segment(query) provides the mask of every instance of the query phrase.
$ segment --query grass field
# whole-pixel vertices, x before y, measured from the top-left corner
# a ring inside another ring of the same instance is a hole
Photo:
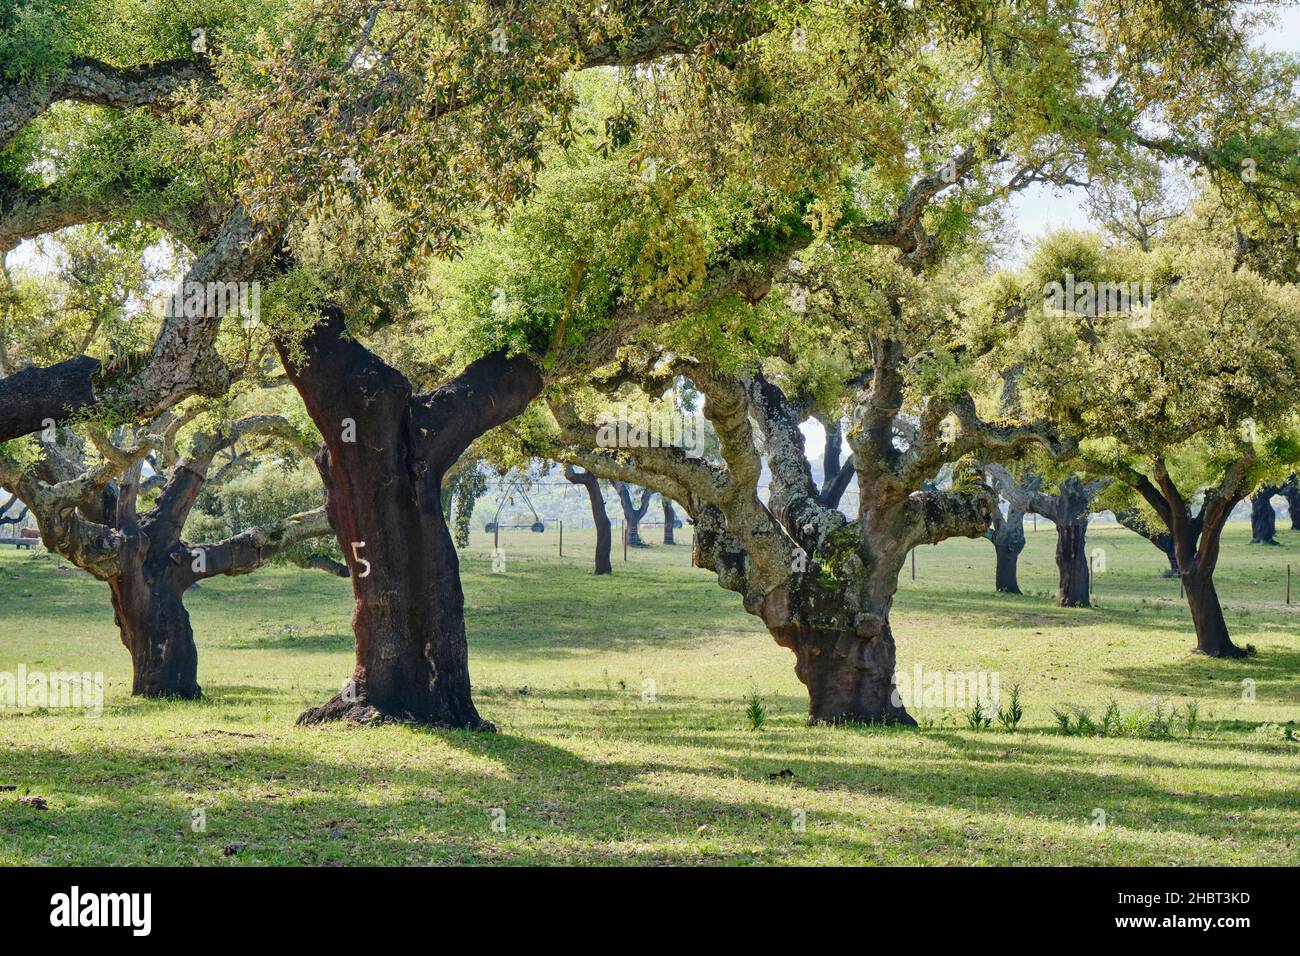
[[[554,533],[505,535],[506,574],[490,574],[490,539],[479,531],[462,557],[477,705],[501,730],[495,736],[399,727],[298,729],[294,716],[333,693],[351,669],[350,585],[318,573],[283,568],[207,583],[187,596],[199,642],[202,703],[145,702],[129,697],[129,660],[115,633],[106,586],[40,552],[0,551],[0,669],[104,671],[108,685],[104,713],[0,711],[0,784],[18,788],[0,794],[0,864],[407,864],[488,863],[1300,864],[1300,747],[1286,725],[1300,718],[1300,605],[1284,606],[1285,564],[1295,566],[1300,603],[1300,532],[1280,531],[1283,548],[1248,547],[1246,524],[1230,524],[1218,578],[1235,639],[1258,653],[1238,663],[1194,657],[1188,614],[1155,549],[1126,530],[1097,527],[1089,545],[1106,549],[1095,610],[1055,608],[1054,533],[1043,522],[1021,560],[1022,597],[992,594],[993,554],[988,542],[960,540],[918,551],[916,582],[905,572],[893,617],[901,669],[997,671],[1003,693],[1019,682],[1027,712],[1018,732],[969,730],[963,714],[912,709],[927,725],[919,730],[805,727],[806,698],[786,652],[705,572],[690,568],[687,544],[636,551],[605,580],[589,576],[590,537],[569,531],[560,560]],[[1113,696],[1123,711],[1199,702],[1199,723],[1191,737],[1178,722],[1170,738],[1068,736],[1058,732],[1052,709],[1070,703],[1101,712]],[[769,715],[761,731],[748,726],[745,697],[760,694]],[[46,811],[17,802],[28,793],[46,798]],[[192,812],[201,808],[207,829],[195,833]],[[1256,700],[1243,700],[1243,680],[1254,681]]]

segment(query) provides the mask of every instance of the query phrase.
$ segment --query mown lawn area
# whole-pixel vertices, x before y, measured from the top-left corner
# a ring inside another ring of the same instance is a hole
[[[1154,548],[1125,530],[1098,525],[1089,539],[1106,557],[1095,609],[1056,609],[1053,530],[1043,521],[1021,561],[1022,597],[992,594],[993,552],[988,542],[960,540],[917,551],[917,581],[905,571],[893,617],[901,669],[997,672],[1004,705],[1011,684],[1021,685],[1025,715],[1018,731],[969,729],[965,713],[912,707],[921,729],[809,727],[793,661],[708,573],[689,567],[689,527],[674,545],[616,554],[613,578],[589,576],[590,534],[566,530],[562,560],[553,531],[505,533],[506,574],[491,574],[491,539],[479,530],[462,556],[477,705],[500,729],[493,735],[392,726],[296,728],[296,713],[334,693],[351,669],[350,588],[346,581],[287,567],[207,583],[187,596],[199,642],[202,703],[146,702],[129,697],[129,660],[116,635],[106,587],[45,553],[0,551],[0,669],[104,671],[107,685],[104,713],[0,711],[0,783],[17,789],[0,793],[0,864],[535,864],[539,863],[1042,864],[1300,864],[1300,675],[1300,532],[1280,531],[1281,548],[1251,547],[1246,523],[1229,525],[1219,582],[1236,642],[1255,646],[1256,655],[1233,663],[1193,656],[1189,617]],[[1167,737],[1081,737],[1059,733],[1052,708],[1083,707],[1098,719],[1112,697],[1123,713],[1179,708]],[[745,699],[756,692],[767,709],[762,729],[750,729]],[[1296,604],[1284,605],[1286,563],[1297,572]],[[43,796],[48,810],[19,804],[23,795]],[[1185,711],[1193,700],[1199,720],[1189,736]]]

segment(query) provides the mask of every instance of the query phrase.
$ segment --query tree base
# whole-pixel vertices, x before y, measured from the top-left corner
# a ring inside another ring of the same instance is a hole
[[[844,714],[837,717],[811,716],[806,720],[806,726],[887,726],[914,727],[918,726],[917,721],[904,710],[900,708],[897,713],[883,715],[867,716],[851,714]]]
[[[1252,540],[1248,543],[1252,545],[1281,546],[1281,543],[1275,539],[1266,539],[1264,540]]]
[[[1249,656],[1249,651],[1234,644],[1229,643],[1226,647],[1218,648],[1212,650],[1208,650],[1198,647],[1193,648],[1193,653],[1200,654],[1219,659],[1242,659]]]
[[[362,699],[346,699],[341,695],[337,695],[325,704],[302,711],[295,723],[300,726],[311,726],[340,721],[356,725],[371,725],[399,724],[446,729],[469,730],[487,733],[496,733],[497,727],[489,721],[479,718],[472,723],[456,724],[443,720],[423,719],[409,712],[388,713]]]
[[[894,682],[895,649],[888,624],[882,621],[877,632],[862,634],[852,631],[799,624],[768,626],[777,643],[793,650],[796,656],[796,675],[809,691],[808,724],[895,724],[914,727],[917,723],[907,712],[897,693]]]
[[[191,688],[176,689],[172,688],[153,688],[142,690],[133,690],[132,696],[146,699],[196,701],[202,699],[202,690],[200,686],[195,685]]]

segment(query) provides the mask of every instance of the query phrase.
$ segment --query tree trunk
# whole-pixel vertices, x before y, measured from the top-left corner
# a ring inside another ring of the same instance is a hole
[[[181,599],[190,579],[180,573],[187,556],[184,551],[151,545],[149,538],[132,533],[121,555],[121,573],[109,580],[115,619],[123,643],[131,654],[133,670],[132,694],[143,697],[197,699],[202,695],[197,680],[197,651],[188,614]]]
[[[1196,651],[1213,657],[1228,658],[1246,657],[1246,651],[1234,644],[1230,637],[1218,595],[1213,582],[1213,571],[1193,571],[1181,574],[1185,594],[1191,612],[1197,640]]]
[[[1090,607],[1090,571],[1086,545],[1087,521],[1062,521],[1057,522],[1057,539],[1056,559],[1059,575],[1058,605],[1062,607]]]
[[[477,713],[472,698],[458,558],[441,506],[442,476],[479,434],[520,412],[540,390],[541,379],[527,358],[492,354],[471,364],[460,376],[426,395],[414,396],[408,380],[347,334],[342,310],[331,307],[302,344],[301,363],[284,343],[276,342],[285,365],[327,447],[319,463],[326,488],[326,508],[352,572],[356,664],[351,680],[325,705],[304,711],[298,722],[307,724],[337,719],[367,722],[395,719],[456,728],[495,729]]]
[[[848,630],[837,630],[793,624],[769,628],[777,643],[794,651],[796,655],[796,675],[809,691],[809,723],[893,723],[915,725],[915,721],[906,711],[895,689],[895,644],[887,621],[878,634],[865,637]]]
[[[672,501],[666,497],[662,497],[664,520],[663,543],[667,545],[671,545],[675,544],[674,530],[675,530],[676,516]]]
[[[611,524],[606,509],[599,478],[589,472],[579,473],[570,465],[565,467],[565,476],[568,481],[585,486],[589,499],[596,535],[596,543],[593,575],[612,575],[611,550],[612,543]]]
[[[1179,576],[1179,568],[1175,545],[1171,534],[1165,534],[1157,535],[1150,539],[1157,548],[1164,553],[1169,563],[1169,568],[1161,572],[1163,577],[1174,578]]]
[[[1279,545],[1276,539],[1276,513],[1271,500],[1278,489],[1271,487],[1264,487],[1251,497],[1251,519],[1252,535],[1251,544]]]
[[[1281,492],[1287,503],[1292,530],[1300,530],[1300,477],[1292,476]]]
[[[1026,544],[1023,526],[1024,512],[1019,506],[1010,503],[1005,519],[999,513],[994,515],[995,527],[986,535],[994,545],[996,558],[995,587],[997,592],[1018,594],[1022,593],[1018,583],[1018,559]]]
[[[1018,547],[995,543],[996,563],[995,585],[997,592],[1017,594],[1022,593],[1018,583],[1018,559],[1023,547],[1023,543]]]
[[[645,543],[639,534],[639,522],[647,512],[653,492],[649,489],[643,489],[639,505],[634,503],[630,487],[620,481],[614,481],[613,484],[618,494],[623,512],[627,537],[627,544],[631,547],[646,547]]]

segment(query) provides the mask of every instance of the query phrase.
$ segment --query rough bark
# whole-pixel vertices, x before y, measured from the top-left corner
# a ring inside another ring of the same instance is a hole
[[[599,478],[588,471],[579,472],[571,465],[566,465],[563,471],[567,480],[583,486],[588,494],[596,536],[593,575],[612,575],[611,550],[612,542],[611,523],[607,513]]]
[[[224,541],[192,545],[182,540],[182,530],[205,482],[215,452],[253,431],[277,432],[292,438],[290,423],[276,416],[250,416],[219,433],[196,436],[190,458],[174,463],[165,452],[174,446],[175,433],[191,416],[167,414],[151,425],[165,431],[138,436],[136,445],[125,449],[112,444],[107,434],[89,431],[103,461],[87,470],[81,442],[45,444],[46,457],[32,470],[4,471],[34,515],[47,546],[109,585],[118,631],[133,661],[133,693],[144,696],[192,699],[200,695],[194,637],[182,595],[196,581],[219,574],[242,574],[253,570],[287,547],[329,531],[323,510],[296,515],[271,525],[253,528]],[[171,464],[155,505],[142,515],[137,509],[142,461],[153,453],[161,453],[160,464]]]
[[[300,724],[342,719],[364,722],[393,719],[458,728],[494,730],[476,711],[472,698],[458,558],[441,505],[441,484],[447,471],[476,437],[520,412],[541,391],[542,379],[530,359],[494,353],[473,363],[455,379],[429,393],[415,396],[407,379],[347,334],[343,311],[331,306],[302,343],[300,356],[284,342],[276,343],[290,376],[326,443],[319,463],[326,485],[326,508],[352,570],[356,663],[351,679],[333,699],[300,715]]]
[[[183,86],[193,81],[211,79],[212,72],[205,60],[174,60],[125,68],[115,67],[93,58],[80,58],[73,61],[59,78],[38,83],[15,81],[0,83],[0,147],[4,146],[29,122],[59,100],[72,100],[112,108],[123,109],[148,105],[167,99]]]
[[[715,430],[724,467],[665,448],[630,448],[617,455],[602,451],[594,423],[583,422],[572,405],[551,401],[562,439],[548,456],[579,464],[611,480],[636,483],[679,501],[695,521],[694,563],[715,572],[721,586],[742,595],[746,611],[760,617],[776,640],[796,653],[796,673],[809,689],[809,721],[913,722],[894,692],[894,644],[888,616],[902,566],[912,548],[956,536],[977,537],[988,530],[997,501],[987,489],[960,484],[944,492],[928,486],[945,467],[979,454],[991,461],[1007,460],[1032,445],[1042,445],[1059,460],[1070,451],[1044,424],[981,421],[972,395],[927,399],[917,422],[902,413],[906,369],[912,358],[903,342],[872,334],[870,371],[853,375],[845,384],[854,393],[853,426],[847,431],[859,493],[858,516],[854,521],[826,503],[813,480],[799,423],[808,414],[757,369],[728,374],[709,362],[652,349],[641,357],[626,349],[616,370],[591,382],[611,396],[626,384],[637,384],[646,395],[661,395],[673,376],[686,376],[705,395],[704,414]],[[862,243],[897,247],[901,263],[919,277],[943,246],[925,227],[927,205],[955,179],[937,172],[917,179],[889,219],[856,224],[850,234]],[[987,150],[968,149],[955,160],[957,180],[967,176]],[[893,294],[888,305],[903,326],[902,295]],[[770,478],[766,502],[758,494],[765,459]],[[959,428],[951,439],[944,433],[954,417]],[[761,455],[750,422],[762,431]],[[826,308],[838,307],[833,295]]]

